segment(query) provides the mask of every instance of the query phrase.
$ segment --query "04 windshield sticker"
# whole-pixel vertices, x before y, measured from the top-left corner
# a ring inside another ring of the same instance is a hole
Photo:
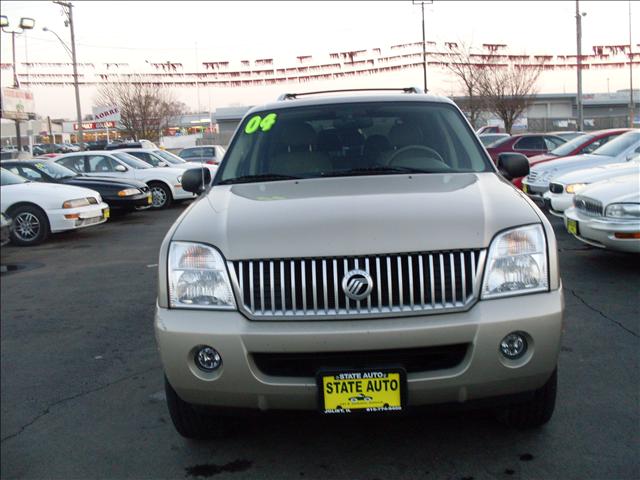
[[[244,130],[245,134],[252,134],[259,130],[263,132],[268,132],[275,124],[278,116],[274,113],[270,113],[263,117],[259,115],[254,115],[247,123]]]

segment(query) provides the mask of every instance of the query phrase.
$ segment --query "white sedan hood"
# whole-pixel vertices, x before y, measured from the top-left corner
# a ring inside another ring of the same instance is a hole
[[[552,181],[565,185],[580,183],[585,183],[589,184],[610,178],[627,175],[635,173],[640,173],[640,159],[628,162],[614,163],[591,168],[582,169],[574,171],[555,177]]]
[[[25,201],[34,203],[45,209],[57,209],[62,208],[62,204],[66,201],[80,198],[93,197],[100,202],[101,198],[98,192],[90,189],[68,185],[33,182],[11,185],[6,185],[2,187],[2,193],[1,197],[2,211],[5,211],[9,206],[18,202]]]
[[[614,203],[640,203],[640,173],[637,173],[628,175],[616,177],[601,181],[593,184],[581,191],[579,196],[588,198],[599,201],[604,206]]]

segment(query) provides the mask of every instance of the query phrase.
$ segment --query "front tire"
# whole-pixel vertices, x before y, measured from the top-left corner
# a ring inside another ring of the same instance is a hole
[[[150,182],[149,185],[151,191],[152,197],[152,204],[151,208],[156,209],[163,209],[168,208],[171,204],[173,199],[172,196],[171,191],[168,186],[160,182]]]
[[[534,392],[533,398],[524,403],[511,405],[505,408],[498,416],[499,420],[508,426],[519,429],[526,429],[539,427],[547,423],[551,418],[553,414],[555,406],[557,389],[557,367],[547,382],[539,389]]]
[[[38,207],[31,205],[22,205],[10,210],[9,213],[13,220],[13,224],[10,235],[12,243],[23,246],[30,246],[37,245],[45,241],[50,232],[49,222],[46,214]]]
[[[181,436],[191,439],[206,439],[211,437],[214,432],[214,426],[212,417],[207,416],[199,412],[190,404],[181,399],[170,384],[165,375],[165,390],[170,416],[175,428]]]

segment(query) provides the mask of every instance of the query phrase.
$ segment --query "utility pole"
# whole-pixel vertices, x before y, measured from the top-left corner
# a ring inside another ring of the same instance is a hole
[[[632,128],[634,127],[634,122],[635,114],[634,110],[635,106],[634,102],[633,83],[633,58],[632,47],[631,10],[631,1],[629,0],[628,4],[629,14],[629,56],[630,90],[630,103],[629,108],[630,122],[629,127]]]
[[[425,23],[424,4],[432,4],[434,0],[412,0],[413,5],[421,4],[422,24],[422,30],[423,62],[423,72],[424,92],[427,93],[428,92],[427,83],[427,73],[426,50],[426,36]]]
[[[60,5],[67,17],[68,26],[70,27],[71,45],[71,49],[73,68],[74,85],[75,93],[77,119],[78,127],[77,140],[83,150],[83,132],[81,108],[80,99],[78,78],[76,49],[73,16],[73,6],[70,2],[58,1],[54,1],[53,3]]]
[[[582,16],[579,9],[579,0],[576,0],[576,16],[575,14],[576,22],[577,44],[577,109],[578,121],[577,130],[582,132],[584,123],[582,96],[582,53],[581,49],[582,31],[582,27],[581,22]]]

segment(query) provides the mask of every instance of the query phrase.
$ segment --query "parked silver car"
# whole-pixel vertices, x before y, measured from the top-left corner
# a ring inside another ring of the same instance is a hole
[[[325,414],[370,414],[402,411],[422,405],[496,400],[501,406],[501,418],[514,427],[542,426],[554,411],[563,309],[563,299],[554,231],[542,212],[499,173],[458,107],[448,99],[412,93],[408,88],[405,94],[299,98],[293,93],[274,103],[252,109],[243,120],[212,183],[207,169],[187,170],[183,177],[183,188],[201,195],[170,228],[160,249],[155,333],[166,378],[167,403],[175,428],[186,437],[205,437],[225,419],[206,415],[202,407],[317,410]],[[513,152],[500,155],[500,169],[506,177],[525,176],[529,168],[525,156]],[[361,394],[372,399],[366,402],[349,401]]]

